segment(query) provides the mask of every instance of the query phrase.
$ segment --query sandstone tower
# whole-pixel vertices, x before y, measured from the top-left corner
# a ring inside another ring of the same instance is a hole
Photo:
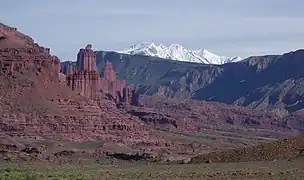
[[[85,49],[81,48],[77,55],[77,63],[78,71],[98,71],[96,64],[96,56],[92,49],[92,45],[88,44]]]
[[[100,87],[99,80],[100,79],[96,64],[96,56],[92,49],[92,45],[87,45],[85,49],[80,49],[77,55],[77,67],[78,71],[69,76],[67,80],[68,80],[68,85],[73,89],[71,90],[77,91],[81,94],[85,96],[89,97],[93,99],[98,99],[99,95],[99,85]],[[68,67],[68,72],[71,73],[71,67]]]
[[[66,76],[67,81],[67,85],[73,90],[78,92],[82,95],[86,96],[92,99],[99,99],[101,96],[101,92],[110,95],[115,101],[117,105],[122,103],[126,104],[130,104],[131,100],[132,92],[132,88],[129,86],[127,86],[125,81],[116,79],[116,74],[113,68],[112,63],[107,61],[103,63],[103,77],[100,77],[96,63],[96,56],[90,44],[84,48],[80,49],[77,55],[77,59],[76,68],[72,67],[72,63],[68,63],[66,67],[64,68],[64,72]]]
[[[116,75],[113,69],[112,63],[107,61],[103,63],[103,77],[100,82],[101,84],[101,88],[103,92],[108,93],[115,97],[118,96],[116,99],[119,99],[119,96],[123,96],[123,90],[126,86],[126,84],[124,80],[118,80],[116,79]]]

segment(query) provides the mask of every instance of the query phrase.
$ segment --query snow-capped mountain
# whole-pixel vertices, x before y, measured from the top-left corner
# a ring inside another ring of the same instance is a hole
[[[134,45],[129,48],[118,52],[125,54],[138,55],[153,56],[168,59],[182,61],[199,63],[210,64],[223,64],[227,63],[236,62],[242,60],[241,57],[231,57],[219,56],[208,51],[204,49],[192,50],[187,49],[182,46],[177,44],[173,44],[168,46],[163,44],[145,43],[139,43]]]

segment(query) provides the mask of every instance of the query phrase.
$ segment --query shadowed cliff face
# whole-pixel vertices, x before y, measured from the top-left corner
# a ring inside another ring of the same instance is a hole
[[[285,108],[290,111],[294,111],[303,108],[303,97],[302,95],[304,91],[303,84],[304,73],[301,67],[304,63],[304,50],[300,50],[295,52],[285,54],[281,56],[273,56],[251,57],[242,62],[234,64],[228,64],[224,66],[223,74],[213,82],[207,86],[198,90],[194,95],[193,98],[198,99],[206,99],[211,96],[213,96],[212,100],[232,104],[230,103],[257,108],[266,108],[272,106],[280,106]]]
[[[97,52],[97,64],[108,59],[113,62],[114,68],[120,78],[125,79],[130,83],[137,85],[137,89],[140,93],[150,95],[156,94],[164,95],[171,98],[186,98],[191,97],[194,92],[212,82],[217,76],[221,74],[222,70],[220,66],[209,65],[190,63],[163,59],[159,58],[136,55],[127,55],[110,52]]]
[[[260,108],[283,107],[290,111],[295,111],[304,108],[303,98],[304,88],[304,72],[302,69],[304,62],[304,49],[282,55],[272,55],[256,57],[251,57],[240,62],[222,65],[209,65],[190,63],[145,56],[120,54],[115,52],[102,52],[104,51],[95,52],[97,56],[97,64],[101,72],[101,63],[107,60],[113,63],[114,69],[117,73],[118,79],[126,79],[129,84],[136,84],[136,90],[142,94],[152,95],[156,94],[161,95],[171,98],[181,98],[179,99],[190,98],[200,100],[223,102],[223,103],[240,105],[253,108]]]
[[[133,56],[129,55],[124,55],[112,52],[97,52],[97,65],[101,74],[102,74],[102,63],[106,60],[112,61],[115,72],[116,71],[118,79],[123,79],[127,80],[127,83],[137,85],[136,90],[142,94],[152,95],[156,93],[166,95],[167,97],[190,98],[194,92],[198,89],[213,81],[215,77],[219,75],[222,70],[219,66],[207,65],[173,61],[153,57],[141,56],[137,55]],[[66,62],[62,63],[63,67],[67,64]]]

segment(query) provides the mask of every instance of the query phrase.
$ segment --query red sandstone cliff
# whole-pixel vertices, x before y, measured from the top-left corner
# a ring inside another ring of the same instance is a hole
[[[94,60],[92,52],[89,45],[85,50],[80,50],[79,57],[79,71],[73,74],[72,89],[80,90],[80,96],[78,91],[73,91],[64,84],[59,82],[59,61],[57,57],[50,55],[50,49],[41,47],[37,44],[29,37],[19,32],[14,28],[1,24],[0,27],[1,36],[0,43],[0,65],[1,69],[0,78],[0,132],[12,136],[20,136],[30,138],[65,139],[75,140],[88,139],[104,139],[129,143],[143,141],[148,135],[144,123],[136,117],[133,117],[125,112],[117,109],[115,102],[109,100],[102,93],[98,94],[99,101],[95,101],[90,98],[97,94],[96,90],[99,85],[99,75],[96,71],[96,66]],[[89,96],[81,96],[81,94]]]
[[[0,24],[0,32],[3,38],[0,41],[0,67],[1,69],[0,74],[5,74],[10,73],[14,71],[23,72],[29,71],[33,71],[38,74],[43,73],[47,74],[47,76],[44,76],[45,80],[58,80],[58,74],[60,70],[60,63],[59,59],[55,56],[50,55],[50,48],[45,48],[40,46],[36,43],[29,37],[19,32],[14,28],[7,26],[3,24]]]

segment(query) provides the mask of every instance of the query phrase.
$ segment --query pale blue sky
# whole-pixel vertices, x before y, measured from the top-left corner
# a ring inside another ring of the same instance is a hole
[[[48,0],[33,0],[29,1],[21,0],[1,0],[0,7],[0,22],[13,26],[34,38],[39,44],[51,47],[52,53],[57,55],[62,60],[75,60],[76,54],[79,48],[90,42],[95,50],[121,50],[141,41],[169,44],[173,43],[182,45],[190,49],[204,48],[219,55],[247,57],[251,55],[274,54],[279,54],[293,50],[304,48],[304,0],[298,0],[150,0]]]

